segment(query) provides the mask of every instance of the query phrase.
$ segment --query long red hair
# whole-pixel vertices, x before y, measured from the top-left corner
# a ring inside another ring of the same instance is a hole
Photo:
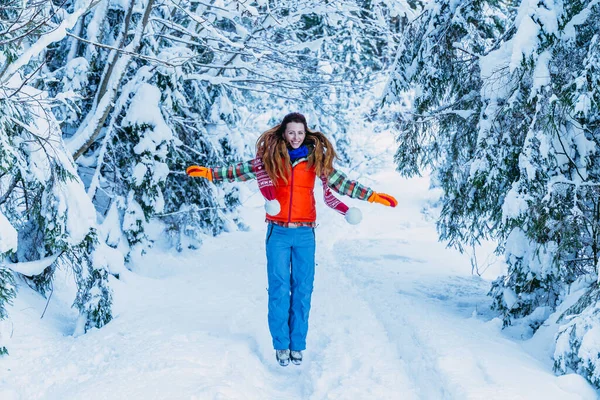
[[[286,141],[284,135],[287,124],[291,122],[302,123],[304,127],[306,135],[303,145],[309,146],[308,168],[314,167],[317,176],[328,175],[333,171],[333,162],[337,155],[330,141],[326,138],[324,134],[318,131],[313,131],[308,128],[306,119],[301,113],[290,113],[284,117],[281,123],[264,132],[258,139],[256,145],[256,150],[257,156],[261,158],[265,167],[266,172],[275,184],[280,177],[286,184],[291,171],[291,164]]]

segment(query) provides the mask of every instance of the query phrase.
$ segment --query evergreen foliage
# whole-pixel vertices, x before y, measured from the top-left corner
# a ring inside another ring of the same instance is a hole
[[[47,93],[31,86],[31,78],[40,71],[43,61],[34,52],[50,44],[49,36],[55,28],[47,23],[56,12],[52,3],[43,1],[33,4],[12,2],[11,6],[0,8],[2,14],[3,46],[0,50],[0,219],[2,227],[0,231],[0,311],[0,319],[7,317],[6,306],[15,296],[15,282],[11,275],[15,273],[43,296],[48,293],[58,261],[64,255],[70,253],[93,234],[92,228],[95,223],[95,211],[84,190],[71,156],[64,145],[59,125],[51,110],[51,105]]]
[[[64,259],[64,263],[70,264],[71,268],[76,271],[76,276],[78,289],[74,305],[79,310],[80,318],[80,326],[77,327],[78,333],[84,333],[93,328],[101,328],[112,320],[112,291],[109,285],[110,266],[102,251],[99,243],[94,232],[84,241],[71,251]]]
[[[12,271],[0,266],[0,321],[8,317],[8,313],[6,309],[6,306],[11,304],[11,302],[16,295],[15,288],[15,284],[13,276]],[[0,356],[8,355],[8,350],[5,345],[5,340],[0,333]]]
[[[586,332],[596,329],[589,316],[598,302],[589,299],[595,292],[598,263],[598,215],[598,139],[600,133],[599,50],[600,6],[594,1],[557,2],[521,0],[516,8],[500,1],[476,1],[458,2],[438,0],[427,4],[419,18],[408,25],[400,45],[395,72],[382,103],[382,113],[395,116],[399,147],[396,156],[399,171],[409,177],[430,168],[434,184],[443,189],[438,227],[441,238],[460,249],[490,238],[500,241],[499,251],[505,254],[508,272],[493,283],[490,294],[506,325],[522,324],[535,331],[561,302],[572,284],[581,276],[594,283],[579,308],[571,311],[573,318],[557,337],[559,343],[570,342],[558,347],[555,356],[557,371],[577,370],[598,386],[597,358],[582,357],[579,349]]]

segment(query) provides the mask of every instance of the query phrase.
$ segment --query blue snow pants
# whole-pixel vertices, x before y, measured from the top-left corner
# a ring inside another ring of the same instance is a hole
[[[306,349],[306,340],[311,297],[313,286],[315,270],[315,239],[314,228],[308,227],[289,228],[269,223],[267,231],[266,246],[268,285],[268,323],[273,342],[274,349],[279,350],[287,349],[299,351]]]

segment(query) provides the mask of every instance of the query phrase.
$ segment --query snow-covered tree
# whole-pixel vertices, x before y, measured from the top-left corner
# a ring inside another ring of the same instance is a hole
[[[50,290],[53,273],[59,262],[75,268],[81,264],[75,258],[89,252],[80,250],[81,244],[94,239],[95,211],[76,172],[73,162],[62,141],[61,132],[49,109],[44,108],[44,94],[20,82],[15,78],[2,90],[3,94],[11,93],[0,98],[0,106],[2,110],[0,144],[0,174],[2,178],[0,209],[3,221],[2,237],[1,241],[4,245],[2,251],[5,267],[20,274],[30,286],[44,295]],[[4,268],[3,273],[5,291],[8,295],[15,294],[11,289],[12,284]],[[99,281],[88,283],[90,291],[94,285],[106,286],[107,276],[102,276]],[[106,292],[106,313],[110,315],[110,293]],[[94,322],[93,326],[102,326],[106,320],[100,324]],[[79,307],[84,304],[75,303]]]
[[[14,275],[18,276],[44,296],[51,289],[54,272],[59,262],[75,268],[79,265],[73,257],[80,253],[81,244],[94,239],[95,209],[86,194],[71,157],[62,140],[62,132],[51,110],[51,104],[46,93],[31,86],[29,80],[38,71],[42,61],[35,52],[60,39],[60,34],[86,9],[83,1],[72,14],[67,14],[58,24],[58,33],[45,23],[57,14],[51,2],[42,1],[33,5],[15,2],[12,6],[0,9],[2,14],[3,46],[0,52],[0,220],[2,227],[0,239],[0,319],[6,317],[5,305],[15,294]],[[110,290],[105,290],[102,314],[109,316],[102,320],[85,317],[90,326],[100,327],[110,319]],[[83,292],[93,291],[96,286],[106,286],[107,276],[101,276],[87,283],[87,287],[78,287]],[[80,308],[86,305],[76,301],[74,305]],[[104,268],[93,265],[89,269]]]
[[[434,184],[443,189],[441,217],[438,223],[441,238],[459,247],[472,244],[483,238],[493,238],[500,242],[499,250],[505,254],[509,272],[494,282],[491,292],[495,309],[500,312],[506,324],[524,324],[534,331],[560,303],[569,285],[582,276],[597,277],[599,236],[598,167],[598,145],[600,109],[598,57],[599,5],[593,1],[560,2],[523,0],[515,7],[496,1],[470,1],[458,2],[439,0],[428,3],[420,17],[409,25],[399,50],[398,64],[383,104],[388,113],[396,111],[399,147],[396,157],[399,171],[411,176],[426,168],[432,168]],[[569,310],[573,318],[558,336],[558,341],[569,345],[559,346],[555,355],[557,371],[577,370],[598,386],[597,357],[589,357],[580,349],[587,333],[597,329],[588,316],[597,305],[595,283],[592,290],[580,300],[580,305]],[[397,106],[403,98],[413,96],[412,104],[406,111]]]

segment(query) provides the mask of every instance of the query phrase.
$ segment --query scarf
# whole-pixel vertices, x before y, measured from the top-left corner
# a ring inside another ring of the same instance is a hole
[[[309,149],[304,145],[303,145],[296,149],[288,149],[289,156],[292,163],[298,159],[305,157],[307,157],[309,153]]]

